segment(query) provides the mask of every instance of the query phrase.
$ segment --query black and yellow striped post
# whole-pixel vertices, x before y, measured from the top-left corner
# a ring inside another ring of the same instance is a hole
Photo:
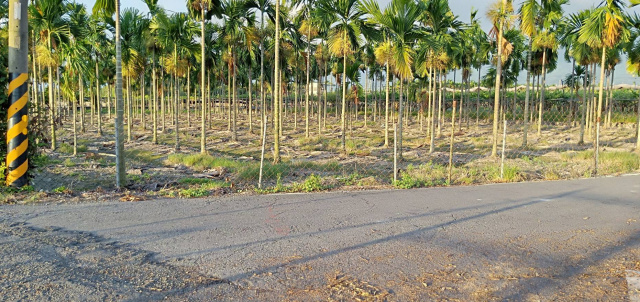
[[[7,114],[8,120],[7,143],[7,176],[6,181],[8,186],[21,187],[27,184],[27,178],[28,162],[27,153],[28,143],[27,130],[28,118],[27,111],[28,87],[27,83],[28,77],[26,73],[18,74],[12,72],[9,76],[9,96],[10,106]]]
[[[6,185],[14,187],[21,187],[28,184],[27,174],[28,170],[28,156],[27,152],[28,146],[28,111],[27,107],[28,93],[28,28],[27,11],[28,5],[27,0],[9,0],[9,48],[8,52],[9,64],[9,107],[7,111],[7,132]]]

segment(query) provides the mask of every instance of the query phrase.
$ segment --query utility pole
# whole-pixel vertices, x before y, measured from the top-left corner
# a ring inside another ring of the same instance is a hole
[[[28,4],[27,0],[9,0],[9,38],[8,45],[9,89],[8,89],[10,105],[7,114],[7,156],[6,160],[7,170],[6,185],[14,187],[22,187],[28,184],[27,174],[28,170],[28,156],[27,152],[28,146],[28,110],[27,106],[28,98],[28,19],[27,12]]]

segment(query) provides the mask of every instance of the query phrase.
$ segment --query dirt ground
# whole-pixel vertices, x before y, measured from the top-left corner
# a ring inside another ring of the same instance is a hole
[[[167,130],[159,135],[159,144],[151,144],[151,129],[142,130],[139,118],[134,120],[132,141],[126,141],[125,148],[129,184],[124,190],[115,190],[115,161],[112,123],[103,123],[103,135],[98,135],[95,126],[87,125],[87,131],[78,135],[79,151],[77,156],[71,156],[72,132],[68,122],[58,131],[60,148],[55,151],[44,149],[38,168],[32,171],[32,192],[3,195],[4,202],[106,200],[116,198],[131,201],[161,197],[189,197],[189,192],[182,194],[184,190],[200,190],[198,186],[184,179],[203,178],[202,174],[216,169],[223,171],[212,178],[225,184],[199,193],[208,195],[235,194],[255,194],[258,182],[257,172],[248,177],[239,177],[238,172],[228,167],[209,167],[205,170],[166,160],[173,154],[199,154],[199,122],[193,113],[191,122],[182,121],[180,125],[180,150],[174,150],[175,136],[170,118],[166,120]],[[404,186],[472,185],[484,183],[568,179],[593,176],[593,155],[587,151],[593,149],[592,135],[586,133],[584,145],[578,145],[579,127],[570,127],[564,123],[548,123],[544,125],[541,136],[537,136],[535,124],[530,126],[528,146],[522,147],[522,124],[508,125],[504,164],[506,170],[501,177],[501,160],[502,137],[499,141],[498,159],[491,157],[491,125],[486,123],[464,122],[462,128],[456,127],[454,141],[452,182],[448,184],[446,172],[449,159],[451,124],[446,121],[435,141],[434,152],[430,153],[427,138],[427,125],[413,116],[404,128],[403,159],[399,163],[400,177],[417,181]],[[293,126],[293,113],[288,113],[281,143],[283,161],[290,166],[266,176],[262,192],[300,191],[301,186],[310,175],[320,175],[321,181],[320,190],[350,190],[388,188],[393,187],[393,148],[384,146],[384,129],[380,120],[364,124],[362,116],[348,124],[346,153],[340,151],[340,130],[336,118],[330,114],[321,135],[317,133],[317,121],[311,119],[311,138],[305,138],[304,119],[299,115],[296,130]],[[231,141],[226,121],[216,114],[211,129],[207,131],[208,152],[214,158],[257,167],[260,161],[261,145],[259,122],[254,115],[254,131],[250,133],[243,114],[239,117],[237,142]],[[602,130],[602,153],[627,154],[632,158],[622,159],[602,160],[599,175],[628,173],[640,170],[640,155],[633,152],[635,125],[619,123]],[[271,162],[272,134],[268,133],[265,162]],[[391,128],[390,140],[393,145],[393,133]]]

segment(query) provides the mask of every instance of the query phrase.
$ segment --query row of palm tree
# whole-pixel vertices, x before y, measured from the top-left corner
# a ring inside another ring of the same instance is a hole
[[[505,112],[519,107],[514,101],[511,107],[503,92],[507,84],[516,86],[519,73],[526,68],[526,96],[522,106],[523,146],[527,146],[530,123],[537,121],[537,135],[541,136],[544,120],[546,74],[557,66],[559,48],[563,47],[574,67],[569,79],[576,92],[582,87],[583,96],[580,106],[572,107],[571,112],[579,110],[582,144],[586,133],[596,132],[596,147],[605,105],[604,88],[606,74],[612,74],[623,53],[629,54],[629,72],[640,74],[640,18],[628,13],[622,0],[605,0],[598,7],[567,16],[562,11],[568,0],[526,0],[515,10],[512,1],[499,0],[489,7],[487,15],[494,27],[487,33],[481,29],[477,11],[472,11],[468,24],[453,14],[447,0],[394,0],[384,9],[375,0],[302,0],[284,1],[256,0],[187,0],[187,13],[168,12],[157,5],[157,0],[144,0],[150,12],[146,14],[132,8],[121,9],[118,0],[98,0],[91,15],[83,5],[63,0],[33,0],[29,8],[31,40],[35,48],[32,60],[33,100],[42,115],[48,117],[51,148],[56,149],[56,129],[61,117],[71,114],[75,138],[77,118],[81,131],[85,131],[84,99],[90,99],[89,123],[102,135],[104,114],[110,119],[114,107],[117,148],[120,152],[125,137],[122,125],[126,119],[126,140],[131,141],[136,132],[151,126],[152,142],[158,143],[158,133],[173,131],[176,149],[180,149],[180,116],[186,108],[187,127],[191,127],[192,112],[200,114],[200,152],[207,153],[206,136],[214,118],[226,119],[231,141],[238,141],[241,102],[239,92],[247,93],[246,131],[251,133],[259,120],[261,130],[271,124],[274,162],[279,162],[284,120],[290,105],[286,100],[293,94],[293,129],[298,127],[299,105],[303,107],[305,137],[311,137],[314,111],[317,118],[317,136],[326,130],[328,108],[333,107],[339,120],[341,149],[345,151],[348,123],[363,113],[366,128],[370,118],[384,129],[384,147],[390,144],[390,125],[397,123],[399,153],[401,157],[403,125],[407,125],[407,98],[415,100],[421,127],[426,124],[425,139],[432,153],[445,124],[446,110],[450,107],[445,92],[448,77],[453,70],[453,82],[460,94],[452,97],[459,100],[459,128],[475,114],[477,125],[481,116],[479,91],[474,105],[470,91],[472,69],[480,75],[483,66],[490,65],[484,82],[494,84],[492,155],[497,155],[498,131]],[[598,64],[601,68],[597,102],[591,97],[596,91],[593,79]],[[538,93],[531,93],[531,78],[542,78]],[[329,81],[335,82],[336,100],[328,100]],[[111,102],[111,88],[115,88],[115,102]],[[456,85],[458,69],[463,80]],[[317,83],[317,93],[312,92],[312,82]],[[384,90],[384,97],[370,93]],[[64,108],[73,108],[73,112],[63,112]],[[199,108],[191,105],[198,99]]]

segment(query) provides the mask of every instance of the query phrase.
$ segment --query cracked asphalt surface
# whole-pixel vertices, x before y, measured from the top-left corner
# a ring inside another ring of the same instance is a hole
[[[640,270],[640,175],[552,182],[506,184],[466,187],[308,194],[237,196],[191,200],[168,199],[133,203],[118,202],[38,205],[0,205],[0,300],[139,300],[248,301],[421,301],[430,300],[473,301],[626,301],[629,293],[625,279],[625,270]]]

